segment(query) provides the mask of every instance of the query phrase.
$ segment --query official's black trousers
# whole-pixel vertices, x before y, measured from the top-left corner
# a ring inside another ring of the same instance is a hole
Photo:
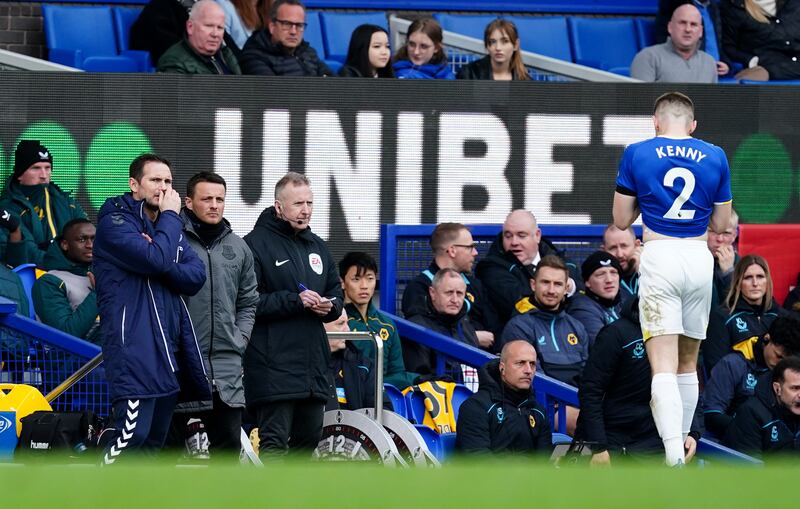
[[[259,430],[259,455],[263,458],[285,456],[289,451],[296,452],[309,453],[315,449],[321,437],[324,412],[325,401],[320,399],[307,398],[303,399],[279,401],[261,404],[255,407],[255,415]]]

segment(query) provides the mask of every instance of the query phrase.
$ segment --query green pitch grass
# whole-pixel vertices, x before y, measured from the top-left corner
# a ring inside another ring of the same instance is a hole
[[[348,464],[291,463],[263,468],[245,467],[178,468],[160,463],[112,467],[43,465],[0,467],[0,502],[4,508],[135,508],[143,509],[212,508],[216,509],[362,507],[415,509],[470,508],[488,509],[505,508],[532,509],[589,508],[593,509],[626,507],[682,509],[693,507],[730,509],[740,507],[749,509],[792,503],[791,491],[800,473],[800,464],[756,468],[721,466],[672,470],[656,466],[624,466],[603,470],[574,467],[555,469],[551,466],[507,461],[451,464],[437,470],[391,469],[370,465]]]

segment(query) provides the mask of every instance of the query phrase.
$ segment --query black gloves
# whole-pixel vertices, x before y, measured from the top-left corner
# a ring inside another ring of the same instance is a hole
[[[5,209],[0,209],[0,227],[4,228],[10,232],[13,232],[17,230],[20,224],[20,221],[18,217]]]

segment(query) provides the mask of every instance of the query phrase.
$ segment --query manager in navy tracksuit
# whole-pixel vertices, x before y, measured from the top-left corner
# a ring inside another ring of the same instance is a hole
[[[136,158],[130,165],[130,193],[108,199],[100,209],[94,251],[94,267],[105,368],[114,410],[116,433],[108,443],[104,459],[105,464],[114,463],[122,453],[138,448],[149,452],[158,451],[163,445],[178,395],[190,400],[209,400],[211,396],[209,382],[187,310],[179,294],[195,295],[205,283],[205,268],[182,234],[183,223],[178,214],[181,204],[179,194],[171,188],[172,178],[169,162],[150,153]]]

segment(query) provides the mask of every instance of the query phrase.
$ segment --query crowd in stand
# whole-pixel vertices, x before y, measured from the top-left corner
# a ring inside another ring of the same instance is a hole
[[[149,420],[131,440],[110,436],[104,460],[112,464],[123,449],[163,444],[168,428],[181,429],[190,417],[202,418],[217,457],[236,449],[245,406],[259,428],[262,451],[273,455],[316,446],[324,408],[355,409],[374,405],[373,344],[328,342],[323,331],[368,331],[384,340],[384,381],[402,390],[428,382],[461,382],[477,393],[459,414],[457,446],[465,452],[550,452],[550,427],[529,385],[537,370],[579,389],[580,409],[567,407],[567,431],[593,450],[592,463],[607,464],[612,458],[658,455],[663,448],[649,410],[649,367],[638,319],[638,265],[643,246],[631,230],[605,229],[601,247],[578,266],[542,235],[533,213],[513,210],[482,261],[468,227],[457,223],[439,223],[431,235],[432,263],[406,286],[401,303],[404,318],[463,343],[499,355],[499,359],[478,369],[451,361],[437,374],[434,352],[421,344],[401,338],[392,319],[373,305],[379,267],[368,253],[350,252],[336,264],[322,241],[308,230],[313,200],[307,178],[290,172],[276,187],[276,205],[265,210],[243,242],[223,220],[225,181],[213,173],[199,173],[190,179],[183,204],[172,188],[169,163],[156,156],[144,156],[131,163],[130,193],[111,199],[101,208],[96,229],[72,197],[51,181],[54,162],[49,150],[36,141],[24,140],[16,147],[14,168],[0,200],[2,294],[26,309],[27,299],[18,279],[7,267],[32,262],[44,272],[32,289],[35,315],[44,323],[103,346],[118,430],[134,424],[124,420],[128,410],[138,407]],[[685,449],[690,458],[702,433],[753,455],[797,449],[793,438],[800,426],[800,368],[800,323],[794,290],[783,307],[774,301],[769,264],[755,253],[740,258],[734,249],[739,220],[734,216],[725,231],[708,234],[708,248],[715,258],[714,305],[699,367],[705,387]],[[172,413],[178,388],[187,400],[186,376],[194,374],[196,394]],[[157,355],[160,341],[172,343],[165,360]],[[154,343],[145,348],[125,338],[150,337]],[[186,360],[196,344],[203,363]],[[180,380],[165,374],[177,362]],[[308,339],[301,347],[298,334]]]
[[[483,38],[487,55],[464,66],[455,75],[443,46],[442,28],[434,18],[417,18],[409,27],[405,44],[391,52],[387,30],[375,25],[361,25],[353,31],[344,65],[335,73],[304,38],[306,23],[305,6],[298,0],[201,0],[197,1],[151,0],[131,29],[131,48],[149,52],[159,72],[191,74],[243,74],[281,76],[328,76],[420,79],[529,80],[530,76],[521,59],[520,37],[536,38],[537,34],[519,34],[513,22],[499,18],[486,25]],[[722,77],[758,81],[800,79],[800,8],[795,0],[661,0],[654,30],[656,43],[637,54],[631,65],[631,76],[644,81],[703,83],[715,83]]]

